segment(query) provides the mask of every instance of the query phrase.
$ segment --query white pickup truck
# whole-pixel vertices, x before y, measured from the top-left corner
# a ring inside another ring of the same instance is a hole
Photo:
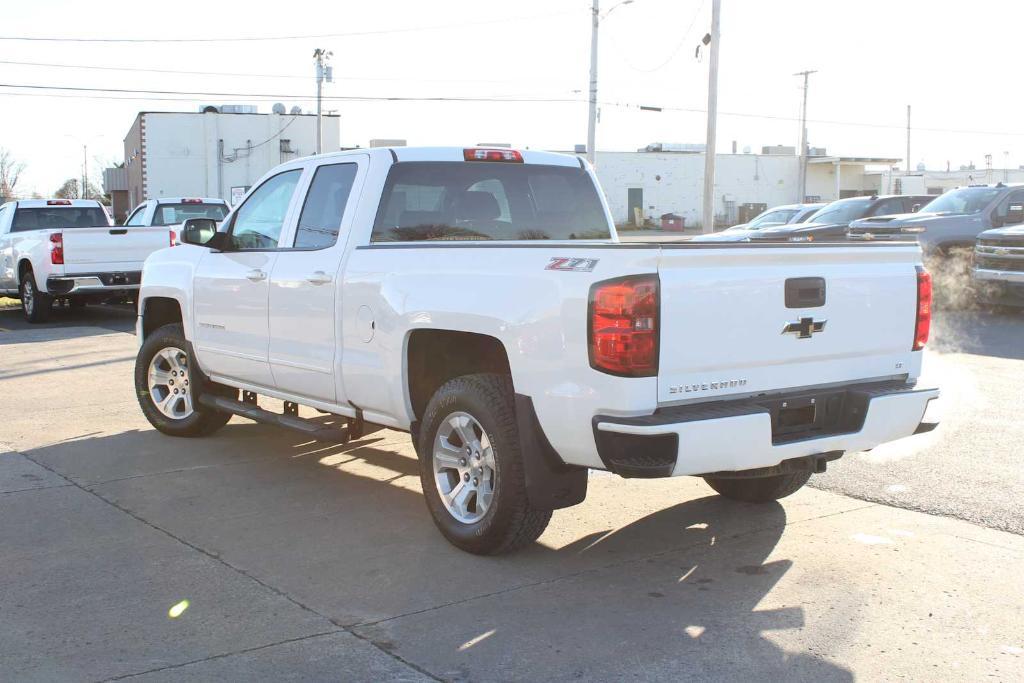
[[[42,199],[11,201],[0,206],[0,294],[20,298],[25,319],[34,324],[48,319],[54,299],[65,299],[73,306],[114,299],[134,298],[140,283],[142,264],[149,254],[164,247],[173,246],[176,235],[168,228],[127,228],[114,226],[103,206],[96,200]]]
[[[209,434],[235,415],[304,430],[315,439],[353,439],[380,425],[410,432],[418,454],[425,501],[440,531],[457,547],[480,555],[505,552],[536,540],[556,510],[584,500],[588,469],[605,469],[625,477],[702,476],[719,494],[742,501],[766,502],[792,494],[831,459],[930,429],[924,413],[938,389],[916,386],[930,323],[930,280],[915,244],[722,243],[620,244],[591,167],[574,156],[504,149],[387,148],[341,152],[293,161],[271,170],[219,227],[209,219],[186,222],[179,248],[160,250],[146,261],[142,280],[135,382],[141,409],[158,430],[177,437]],[[283,414],[258,407],[258,394],[286,401]],[[300,418],[299,405],[335,416]]]

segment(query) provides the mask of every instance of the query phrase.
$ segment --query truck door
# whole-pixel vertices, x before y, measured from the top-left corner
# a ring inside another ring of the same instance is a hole
[[[266,387],[274,387],[268,360],[269,335],[268,326],[268,302],[269,280],[276,258],[282,232],[294,210],[296,190],[303,169],[294,169],[275,174],[259,186],[238,209],[230,220],[226,250],[206,252],[197,266],[194,278],[194,343],[201,366],[206,373]]]
[[[270,280],[269,303],[269,324],[270,330],[269,363],[277,388],[284,392],[332,403],[344,401],[343,391],[339,386],[342,374],[335,369],[338,361],[340,270],[357,194],[353,189],[361,184],[360,169],[367,165],[360,157],[346,157],[344,163],[330,163],[315,167],[294,231],[277,255]]]

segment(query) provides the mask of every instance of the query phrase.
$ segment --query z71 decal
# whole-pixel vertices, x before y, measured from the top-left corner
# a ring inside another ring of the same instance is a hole
[[[600,259],[584,258],[560,257],[553,257],[545,269],[548,270],[582,272],[592,272]]]

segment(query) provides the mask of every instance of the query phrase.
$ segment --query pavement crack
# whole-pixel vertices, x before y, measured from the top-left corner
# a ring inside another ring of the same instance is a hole
[[[71,484],[55,484],[57,485],[30,487],[26,488],[0,492],[0,495],[5,495],[9,494],[22,493],[32,491],[41,491],[56,488],[65,488],[73,485]]]
[[[353,630],[348,626],[302,602],[273,585],[266,582],[247,571],[228,562],[224,558],[205,549],[142,517],[131,510],[108,498],[90,487],[78,483],[49,466],[25,453],[11,448],[10,451],[21,455],[30,461],[59,477],[73,486],[92,496],[154,530],[203,555],[251,581],[305,611],[323,619],[337,628],[370,645],[388,657],[435,681],[443,680],[429,671],[382,646],[370,638]]]
[[[206,657],[179,663],[171,664],[142,671],[124,674],[99,680],[101,683],[105,683],[133,678],[154,673],[165,671],[239,655],[246,654],[274,647],[345,632],[345,630],[341,628],[283,640],[271,643],[235,651],[213,655]]]

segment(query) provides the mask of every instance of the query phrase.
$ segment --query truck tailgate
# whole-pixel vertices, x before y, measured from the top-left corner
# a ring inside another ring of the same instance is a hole
[[[720,398],[835,383],[902,377],[919,365],[921,353],[913,353],[917,301],[916,266],[920,259],[917,245],[868,244],[827,246],[739,245],[720,248],[663,245],[659,268],[661,295],[661,328],[658,398],[660,404]]]
[[[67,272],[72,273],[86,266],[94,268],[101,263],[104,268],[110,267],[121,268],[125,270],[138,270],[149,255],[156,250],[170,246],[170,230],[165,227],[98,227],[67,229],[63,230],[64,260]]]

